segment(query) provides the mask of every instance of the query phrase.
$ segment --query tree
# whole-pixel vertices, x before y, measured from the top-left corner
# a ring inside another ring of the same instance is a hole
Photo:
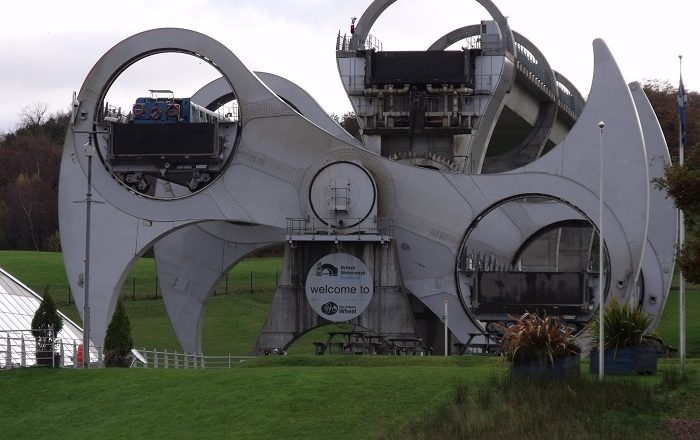
[[[686,105],[687,135],[684,165],[680,166],[678,162],[678,149],[679,131],[677,89],[667,83],[656,81],[645,84],[644,89],[648,96],[657,115],[673,158],[673,163],[666,166],[664,178],[655,179],[656,186],[666,191],[674,200],[676,206],[685,212],[686,239],[681,248],[677,260],[686,278],[692,283],[700,283],[700,105],[700,94],[693,92],[688,93],[688,101]]]
[[[44,250],[57,248],[53,237],[58,229],[57,196],[61,150],[68,118],[67,114],[50,115],[47,120],[42,113],[40,124],[34,126],[26,125],[0,139],[0,163],[4,169],[0,173],[0,248]]]
[[[700,284],[700,167],[698,167],[698,157],[700,153],[700,149],[696,146],[689,149],[688,159],[682,167],[677,162],[666,167],[664,177],[655,181],[658,187],[667,191],[674,200],[676,206],[684,212],[686,232],[685,242],[683,243],[677,260],[686,278],[691,282]]]
[[[115,312],[107,330],[104,346],[105,356],[105,365],[108,367],[128,367],[130,350],[133,348],[133,341],[131,333],[130,321],[123,303],[123,300],[119,299]]]
[[[48,106],[46,103],[36,102],[34,104],[23,107],[20,112],[18,116],[20,116],[20,127],[36,127],[41,125],[43,119],[48,110]]]
[[[658,119],[668,146],[675,163],[677,161],[679,140],[679,129],[677,88],[667,81],[652,80],[647,82],[642,86],[645,92],[650,101]],[[688,91],[688,102],[686,106],[687,134],[686,148],[700,144],[700,94],[693,91]]]
[[[32,333],[36,341],[36,355],[38,364],[51,365],[55,350],[52,350],[54,340],[63,327],[63,321],[50,294],[47,289],[41,303],[35,313],[31,323],[32,329]]]
[[[339,116],[335,114],[331,114],[331,118],[335,120],[340,126],[352,136],[361,141],[359,123],[358,123],[356,115],[354,112],[349,112]]]

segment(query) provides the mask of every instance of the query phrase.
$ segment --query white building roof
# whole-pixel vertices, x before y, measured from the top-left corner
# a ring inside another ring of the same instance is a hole
[[[42,300],[40,296],[0,267],[0,368],[24,365],[35,365],[35,342],[31,332],[31,321]],[[58,312],[63,320],[63,328],[59,333],[56,351],[60,352],[62,340],[65,365],[73,365],[75,347],[82,343],[83,332],[81,328],[62,313]],[[22,359],[22,346],[24,346],[24,363]],[[10,348],[8,352],[8,342]]]

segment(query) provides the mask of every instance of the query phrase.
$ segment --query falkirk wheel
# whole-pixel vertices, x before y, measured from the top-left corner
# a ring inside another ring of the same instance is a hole
[[[186,353],[201,354],[202,321],[208,299],[227,270],[248,255],[271,244],[285,243],[283,269],[266,322],[252,351],[286,347],[311,328],[333,322],[352,322],[388,338],[418,338],[438,348],[442,312],[447,308],[452,343],[488,337],[490,326],[526,309],[541,309],[581,329],[597,310],[600,281],[595,254],[599,213],[600,143],[603,138],[605,298],[638,305],[658,322],[667,297],[673,270],[676,215],[672,202],[650,184],[671,159],[657,119],[639,83],[627,83],[603,40],[593,41],[594,73],[587,101],[565,77],[552,69],[535,45],[512,29],[491,0],[477,0],[492,18],[448,32],[423,51],[384,52],[369,33],[375,21],[395,0],[375,0],[365,12],[350,35],[338,35],[335,50],[340,77],[359,121],[361,142],[348,134],[301,88],[277,75],[250,72],[228,48],[203,34],[183,29],[154,29],[129,37],[105,53],[88,75],[75,99],[62,157],[59,196],[60,232],[66,269],[78,310],[84,312],[86,215],[78,200],[90,179],[97,204],[90,217],[90,319],[93,344],[101,345],[123,284],[133,263],[152,246],[165,306],[178,339]],[[166,51],[193,55],[215,67],[222,76],[188,98],[138,99],[127,117],[111,113],[104,101],[109,88],[124,70],[143,58]],[[213,111],[230,101],[237,103],[237,117],[224,117]],[[604,139],[598,121],[605,121]]]

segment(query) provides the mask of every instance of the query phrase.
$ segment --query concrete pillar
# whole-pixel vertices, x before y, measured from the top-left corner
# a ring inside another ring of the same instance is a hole
[[[371,272],[374,284],[373,297],[364,312],[349,322],[358,325],[388,338],[401,337],[416,337],[415,323],[406,291],[400,284],[393,245],[389,243],[350,241],[329,242],[307,241],[287,245],[279,284],[273,299],[267,320],[251,354],[260,355],[267,349],[286,349],[290,343],[313,328],[332,323],[316,314],[308,303],[305,292],[306,277],[313,264],[325,255],[340,252],[347,253],[361,259]]]

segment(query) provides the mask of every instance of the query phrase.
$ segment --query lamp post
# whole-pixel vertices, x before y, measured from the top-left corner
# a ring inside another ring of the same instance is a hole
[[[444,356],[448,356],[448,304],[448,300],[444,300],[444,341],[445,347],[444,352]]]
[[[605,284],[604,257],[603,209],[603,183],[604,167],[603,144],[603,134],[605,123],[601,120],[598,125],[600,131],[599,138],[599,145],[600,149],[599,153],[600,167],[599,196],[599,334],[598,361],[599,381],[603,382],[604,376],[604,299]]]

